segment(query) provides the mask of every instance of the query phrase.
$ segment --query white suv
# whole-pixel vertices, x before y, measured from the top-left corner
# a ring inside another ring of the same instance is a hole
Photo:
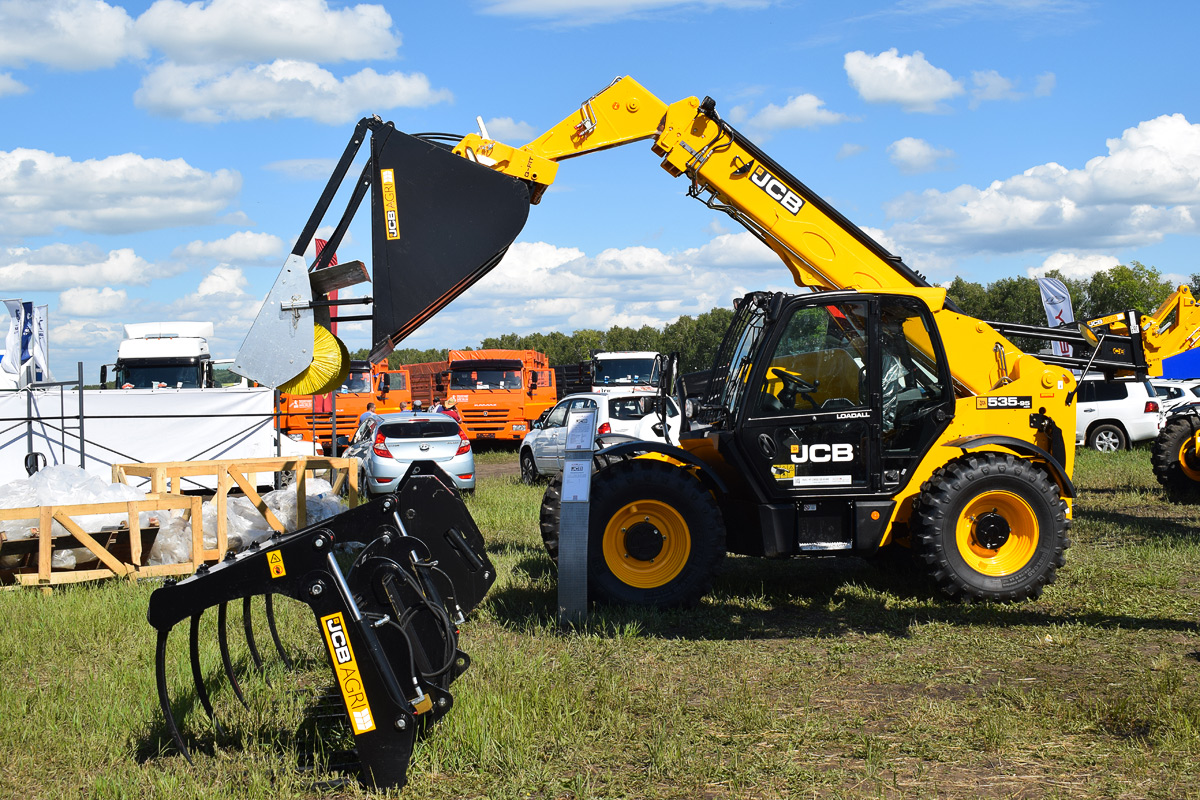
[[[1076,443],[1101,452],[1110,452],[1127,449],[1131,444],[1156,438],[1163,425],[1162,406],[1153,387],[1148,380],[1108,380],[1088,377],[1081,381],[1075,401],[1077,409],[1077,424]]]

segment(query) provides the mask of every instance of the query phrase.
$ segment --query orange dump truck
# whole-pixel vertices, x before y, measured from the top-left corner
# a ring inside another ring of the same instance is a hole
[[[337,392],[315,395],[280,394],[280,427],[283,433],[296,440],[316,442],[323,454],[333,454],[332,442],[334,423],[334,411],[336,407],[336,433],[341,444],[336,450],[340,452],[357,429],[359,417],[366,411],[368,402],[376,403],[376,413],[382,414],[401,410],[402,403],[410,407],[412,398],[409,376],[406,368],[391,370],[383,363],[373,365],[365,361],[352,361],[350,371],[345,382]]]
[[[545,354],[532,350],[485,349],[481,350],[450,350],[447,361],[407,365],[412,374],[413,400],[420,400],[428,407],[436,397],[445,400],[455,398],[468,439],[476,440],[520,441],[536,419],[557,401],[554,376]]]

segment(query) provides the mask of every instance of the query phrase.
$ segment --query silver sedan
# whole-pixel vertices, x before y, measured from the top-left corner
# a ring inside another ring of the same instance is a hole
[[[383,415],[371,415],[363,419],[344,456],[359,460],[360,489],[366,497],[394,491],[413,462],[424,460],[434,461],[453,481],[460,491],[473,492],[476,480],[473,451],[469,442],[456,420],[444,414],[428,412],[401,412]]]

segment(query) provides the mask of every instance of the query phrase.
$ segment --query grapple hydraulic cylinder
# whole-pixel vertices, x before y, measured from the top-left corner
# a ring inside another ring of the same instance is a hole
[[[221,737],[225,732],[216,719],[199,658],[199,622],[205,609],[218,606],[218,636],[223,667],[238,701],[246,702],[231,659],[227,630],[227,604],[240,598],[243,602],[243,625],[253,664],[261,671],[263,663],[251,626],[251,597],[264,595],[268,625],[278,654],[287,665],[291,661],[278,634],[272,595],[283,595],[307,604],[316,618],[359,757],[361,781],[372,787],[404,786],[415,735],[451,709],[450,685],[469,665],[469,657],[458,648],[458,624],[479,604],[496,577],[481,535],[451,481],[431,462],[416,462],[395,494],[387,495],[292,534],[277,534],[261,546],[254,546],[177,583],[169,582],[151,595],[147,620],[157,630],[156,677],[159,700],[174,744],[190,760],[188,747],[173,714],[167,688],[166,651],[169,631],[188,618],[190,661],[196,696]]]

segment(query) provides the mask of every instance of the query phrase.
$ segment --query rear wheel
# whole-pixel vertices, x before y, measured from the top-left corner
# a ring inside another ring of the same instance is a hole
[[[1153,470],[1158,481],[1164,488],[1169,498],[1176,501],[1195,501],[1200,498],[1200,455],[1197,451],[1194,436],[1200,429],[1200,417],[1194,414],[1171,416],[1153,443],[1151,458]]]
[[[1049,478],[1030,462],[1008,454],[982,453],[959,457],[934,472],[917,499],[912,519],[914,545],[930,576],[947,595],[966,600],[1014,601],[1039,597],[1044,587],[1055,582],[1057,568],[1064,564],[1070,523],[1066,518],[1066,504]]]
[[[1113,452],[1126,449],[1127,441],[1124,431],[1118,426],[1111,424],[1101,424],[1092,429],[1089,434],[1087,443],[1089,448],[1101,452]]]

